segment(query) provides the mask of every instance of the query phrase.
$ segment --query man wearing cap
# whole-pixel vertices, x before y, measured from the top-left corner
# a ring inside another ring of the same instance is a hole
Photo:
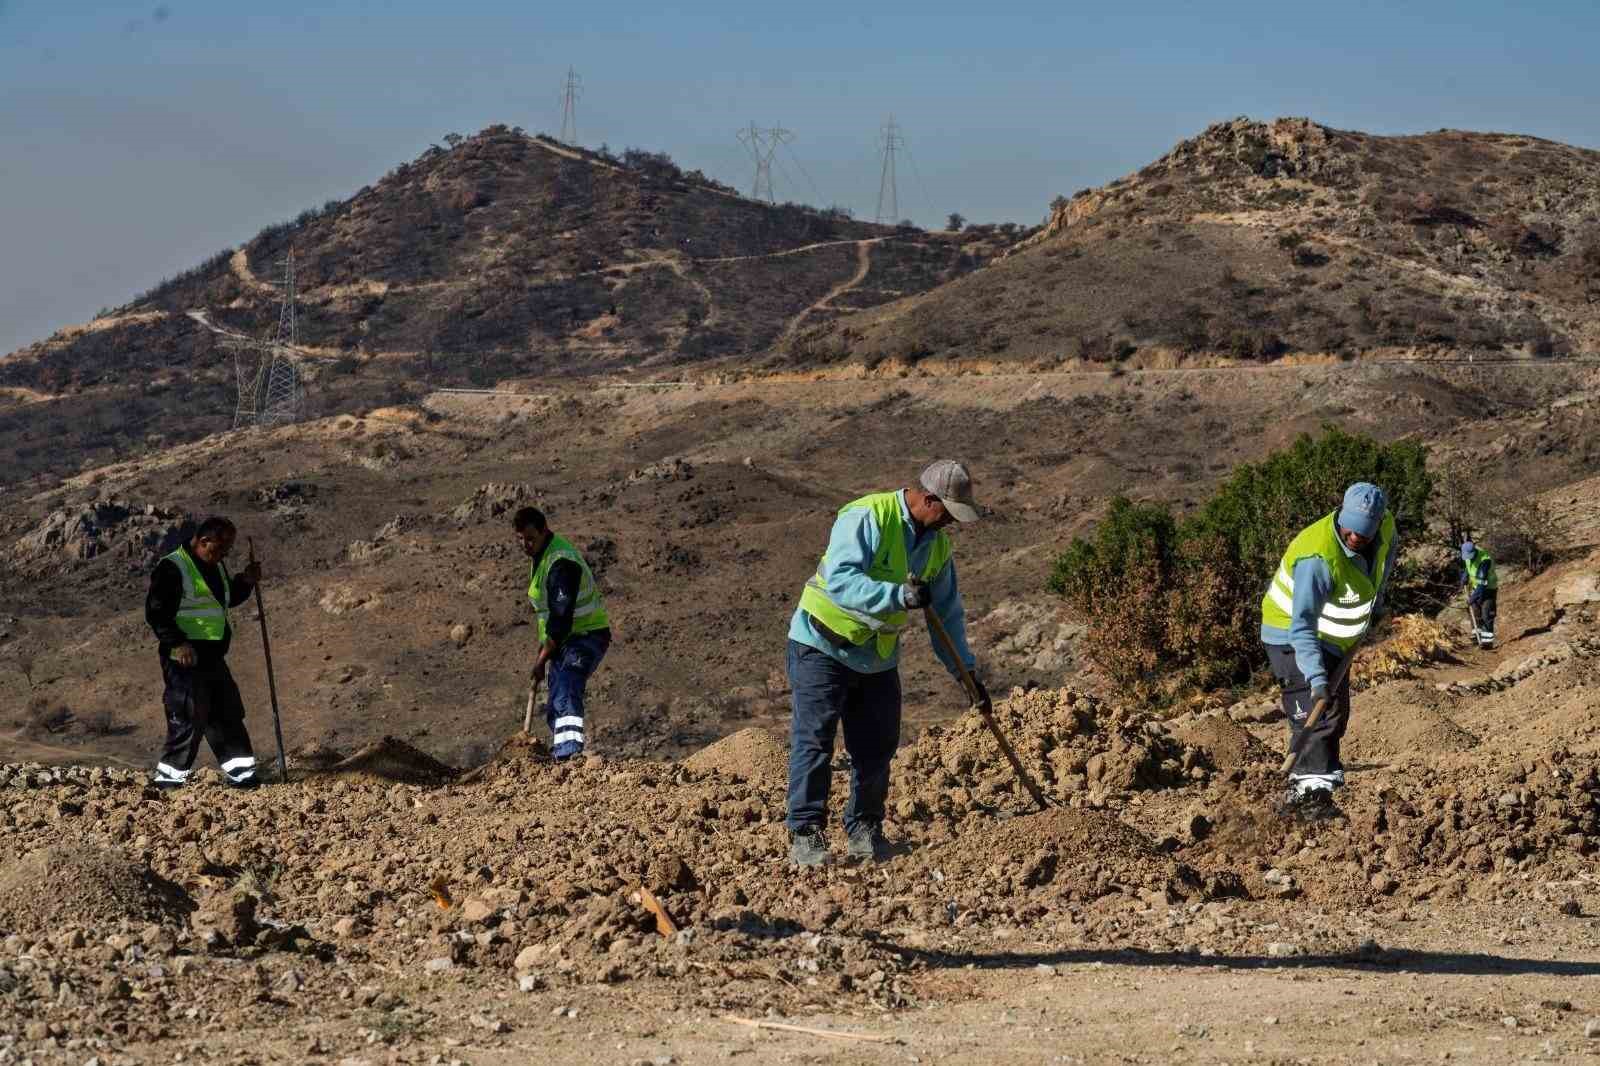
[[[1282,706],[1291,726],[1291,744],[1300,743],[1285,799],[1286,811],[1306,818],[1338,815],[1332,799],[1333,790],[1345,783],[1339,748],[1350,714],[1348,677],[1344,678],[1317,723],[1300,739],[1308,713],[1317,702],[1330,698],[1329,679],[1380,612],[1384,586],[1392,572],[1398,543],[1394,519],[1381,488],[1365,482],[1349,486],[1340,508],[1302,530],[1289,545],[1263,599],[1261,635],[1273,673],[1281,685]]]
[[[1498,576],[1491,555],[1468,539],[1460,546],[1463,565],[1461,583],[1467,587],[1469,611],[1474,625],[1474,637],[1481,648],[1493,647],[1495,639],[1495,623],[1497,612],[1497,598]]]
[[[787,824],[791,838],[791,863],[816,866],[828,861],[825,831],[835,730],[842,724],[851,766],[851,795],[844,817],[850,859],[882,861],[891,851],[882,831],[892,758],[900,736],[901,692],[898,668],[899,636],[914,609],[931,606],[958,649],[963,663],[950,661],[940,641],[933,640],[934,651],[953,676],[976,665],[965,639],[964,615],[946,526],[978,519],[970,475],[961,463],[942,459],[925,468],[917,486],[863,496],[840,509],[815,574],[806,585],[788,631],[788,679],[793,693]],[[980,702],[988,709],[991,700],[979,682]]]

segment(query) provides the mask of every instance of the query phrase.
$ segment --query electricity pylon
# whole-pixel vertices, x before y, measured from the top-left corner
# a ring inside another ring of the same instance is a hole
[[[562,88],[563,115],[560,139],[563,143],[577,144],[576,110],[575,105],[581,94],[581,80],[570,66]]]
[[[891,114],[881,129],[880,144],[883,156],[880,184],[875,221],[881,223],[886,221],[892,223],[899,221],[897,178],[896,169],[896,153],[906,146],[899,127]],[[885,203],[889,209],[885,215]]]
[[[772,164],[779,147],[793,140],[793,132],[780,127],[759,128],[752,122],[749,126],[738,131],[737,137],[750,153],[755,164],[755,174],[751,195],[752,199],[775,202],[775,197],[772,176]]]
[[[276,333],[271,341],[260,341],[240,335],[223,342],[234,349],[238,395],[234,424],[235,428],[252,425],[274,425],[298,421],[302,415],[303,393],[300,370],[295,355],[298,345],[298,325],[293,252],[292,247],[283,261],[282,301]]]

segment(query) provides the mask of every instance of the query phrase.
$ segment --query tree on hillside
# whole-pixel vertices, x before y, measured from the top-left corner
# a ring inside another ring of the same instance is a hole
[[[947,218],[947,230],[954,232],[959,232],[966,226],[966,218],[958,212],[951,212]]]
[[[445,134],[443,139],[450,149],[456,148],[465,138],[458,133],[453,132]]]

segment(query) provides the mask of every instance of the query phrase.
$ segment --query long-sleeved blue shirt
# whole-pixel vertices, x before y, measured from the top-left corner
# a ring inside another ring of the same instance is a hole
[[[871,509],[863,507],[840,512],[832,527],[825,562],[820,571],[829,598],[843,608],[875,614],[904,608],[902,585],[874,580],[866,574],[883,538]],[[859,673],[880,673],[897,668],[900,642],[888,659],[878,657],[875,641],[840,647],[817,631],[808,612],[797,608],[792,620],[788,638],[821,651]],[[965,639],[964,611],[959,592],[953,557],[930,582],[930,603],[970,671],[976,662]],[[920,531],[910,516],[903,489],[896,495],[905,532],[910,573],[921,574],[937,537],[934,531]],[[940,640],[932,638],[934,652],[952,676],[958,676],[957,664],[951,661]]]
[[[1312,688],[1328,684],[1325,654],[1336,660],[1345,654],[1337,645],[1320,640],[1317,621],[1327,601],[1334,591],[1332,574],[1325,560],[1319,556],[1308,556],[1295,561],[1291,575],[1294,585],[1290,628],[1286,630],[1262,623],[1260,638],[1265,644],[1290,645],[1295,651],[1296,666]],[[1372,566],[1364,554],[1352,551],[1339,540],[1339,548],[1370,578]],[[1384,572],[1384,584],[1393,572],[1399,539],[1397,535],[1392,541]],[[1378,587],[1371,617],[1375,622],[1382,607],[1384,588]]]

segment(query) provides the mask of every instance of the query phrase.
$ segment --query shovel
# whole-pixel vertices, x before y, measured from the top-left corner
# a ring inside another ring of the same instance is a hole
[[[535,680],[530,684],[523,724],[523,734],[531,734],[534,711],[537,700],[537,695],[540,685],[539,681]]]
[[[1015,752],[1002,733],[991,711],[981,705],[979,689],[975,680],[967,669],[952,640],[930,605],[923,608],[929,628],[936,634],[951,660],[959,668],[961,680],[972,706],[978,710],[986,726],[992,734],[1012,767],[1018,779],[1041,811],[1048,809],[1049,803],[1025,769]]]

